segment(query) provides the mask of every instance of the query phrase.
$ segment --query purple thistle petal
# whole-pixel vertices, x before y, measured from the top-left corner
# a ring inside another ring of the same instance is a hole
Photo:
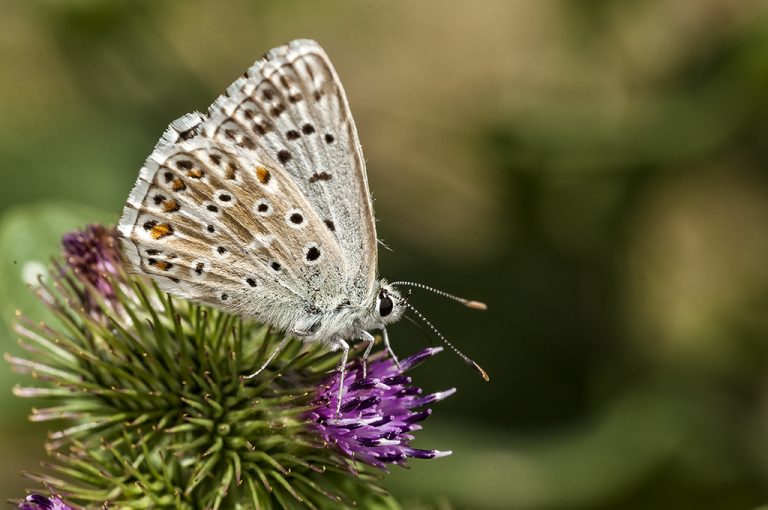
[[[398,397],[413,396],[420,394],[422,391],[422,389],[417,387],[406,387],[408,388],[404,388],[397,392],[396,396]]]
[[[407,455],[411,456],[415,458],[426,459],[430,459],[437,458],[445,456],[452,454],[451,451],[427,450],[417,449],[408,449]]]
[[[343,403],[340,409],[341,413],[348,413],[355,410],[359,407],[360,401],[360,397],[354,397]]]
[[[55,496],[46,497],[38,494],[30,494],[25,499],[18,507],[19,510],[72,510],[72,508],[63,502],[59,497]]]
[[[399,452],[392,453],[386,453],[377,455],[378,460],[388,463],[399,463],[404,461],[406,457],[405,453]]]
[[[359,410],[364,410],[376,405],[380,403],[381,399],[379,396],[373,395],[361,400],[357,408]]]
[[[362,379],[355,382],[349,386],[349,390],[355,390],[370,389],[378,386],[381,384],[379,379],[365,378],[367,379]]]
[[[390,415],[381,418],[381,419],[370,424],[373,427],[380,427],[385,425],[393,420],[394,420],[394,416]]]
[[[427,359],[432,356],[442,351],[444,349],[441,347],[432,347],[423,350],[401,361],[400,363],[402,371],[409,370],[417,366],[422,363]]]
[[[426,419],[431,413],[431,409],[423,409],[424,405],[444,399],[454,393],[454,389],[422,396],[422,389],[411,385],[411,378],[403,374],[404,370],[414,367],[443,349],[431,347],[403,360],[399,369],[391,359],[382,357],[368,364],[368,378],[362,378],[362,368],[358,365],[350,368],[345,379],[343,399],[340,414],[336,416],[336,404],[339,387],[338,374],[319,385],[315,409],[308,414],[313,428],[328,444],[336,445],[342,452],[356,460],[381,468],[386,468],[386,464],[404,465],[408,457],[419,458],[435,458],[451,453],[434,450],[422,450],[409,447],[413,437],[409,432],[422,428],[417,423]]]
[[[403,375],[395,375],[397,376],[386,377],[382,382],[386,384],[391,386],[396,385],[408,384],[411,382],[411,378],[407,376]]]
[[[452,389],[441,392],[436,392],[415,400],[414,402],[415,406],[422,406],[430,404],[444,399],[450,396],[456,392],[456,388],[452,388]]]
[[[404,420],[407,424],[417,423],[424,420],[431,415],[431,409],[426,409],[412,414]]]
[[[90,225],[83,230],[71,232],[63,236],[62,245],[64,258],[77,277],[89,284],[104,297],[112,301],[116,299],[116,293],[109,278],[119,274],[119,269],[122,263],[119,242],[116,230],[99,225]],[[96,307],[96,301],[87,288],[83,293],[82,300],[86,308],[93,311]]]

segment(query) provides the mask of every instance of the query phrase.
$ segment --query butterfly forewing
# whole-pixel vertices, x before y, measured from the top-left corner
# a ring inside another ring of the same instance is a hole
[[[264,158],[272,158],[293,177],[296,186],[312,205],[325,227],[337,240],[345,260],[344,283],[351,298],[359,303],[368,298],[373,287],[377,268],[375,226],[362,153],[356,130],[342,85],[328,57],[315,41],[299,40],[271,51],[228,88],[209,110],[209,119],[200,128],[204,135],[224,142],[235,144]]]

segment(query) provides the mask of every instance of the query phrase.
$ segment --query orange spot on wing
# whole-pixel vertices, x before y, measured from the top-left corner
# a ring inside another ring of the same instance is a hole
[[[186,189],[186,185],[185,184],[181,179],[177,178],[172,183],[172,190],[175,191],[182,191]]]
[[[172,200],[167,200],[163,202],[163,210],[166,212],[174,212],[178,211],[180,208],[180,206],[176,199],[170,199]]]
[[[173,234],[174,230],[170,224],[166,223],[162,223],[155,225],[151,228],[150,233],[151,237],[156,240],[160,239]]]
[[[202,170],[196,168],[187,172],[187,176],[198,179],[202,177],[203,177],[204,174]]]
[[[258,180],[261,184],[266,185],[269,181],[271,177],[269,170],[260,166],[256,168],[256,175]]]
[[[172,266],[172,264],[168,262],[164,261],[157,261],[154,266],[161,270],[165,271],[169,270]]]

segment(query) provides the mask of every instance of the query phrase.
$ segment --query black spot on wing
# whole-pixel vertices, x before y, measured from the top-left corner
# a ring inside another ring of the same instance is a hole
[[[332,177],[330,173],[324,171],[322,172],[316,173],[312,175],[308,178],[309,183],[314,183],[320,181],[329,181],[333,178]]]
[[[278,159],[280,163],[284,164],[291,160],[292,156],[290,152],[286,150],[280,150],[277,155]]]

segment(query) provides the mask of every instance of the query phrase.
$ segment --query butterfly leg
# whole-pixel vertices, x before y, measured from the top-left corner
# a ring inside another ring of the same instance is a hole
[[[364,380],[367,376],[367,359],[374,345],[375,341],[375,337],[367,331],[361,331],[361,340],[368,343],[362,357],[362,372]]]
[[[391,347],[389,340],[388,334],[386,328],[382,327],[381,330],[382,330],[383,340],[385,347],[398,369],[401,369],[400,364],[398,359]]]
[[[342,356],[337,371],[339,374],[339,389],[336,410],[336,416],[340,416],[340,411],[344,389],[344,382],[346,366],[348,360],[349,346],[347,342],[341,339],[336,339],[336,348],[342,350]]]
[[[248,379],[255,377],[265,369],[275,358],[283,349],[291,337],[285,337],[273,351],[261,367],[253,373],[243,378]]]

